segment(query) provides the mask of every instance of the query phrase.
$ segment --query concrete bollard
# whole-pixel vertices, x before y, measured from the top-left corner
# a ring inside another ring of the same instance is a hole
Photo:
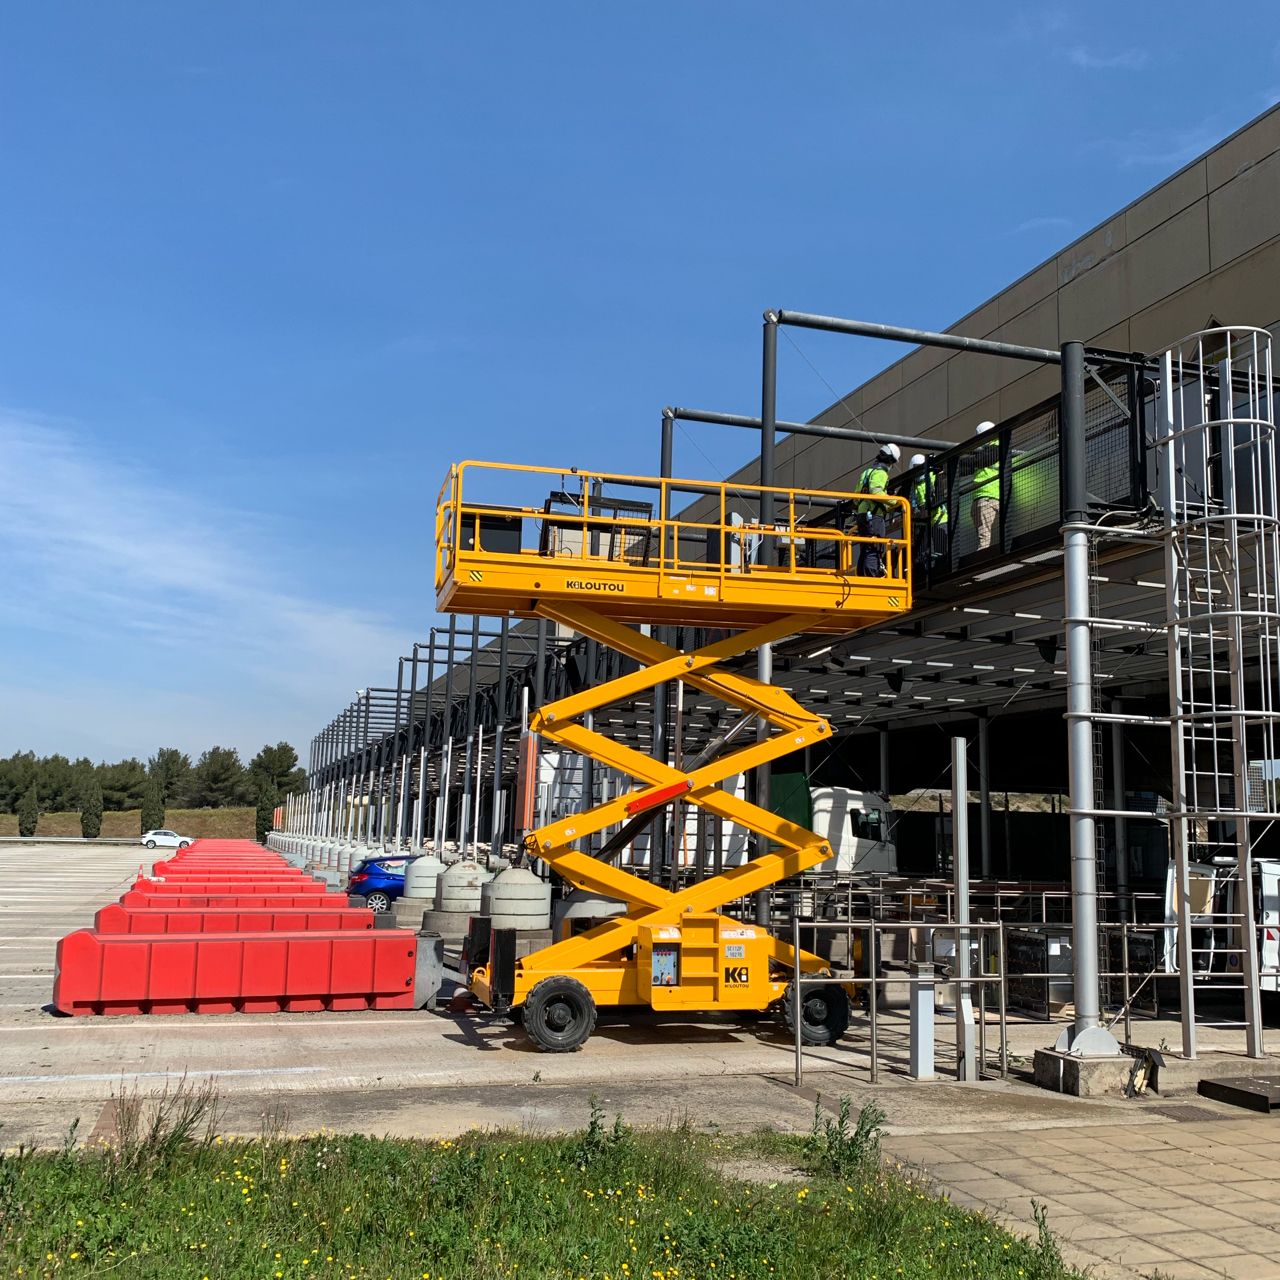
[[[913,962],[908,967],[911,978],[909,1052],[909,1075],[918,1080],[932,1080],[935,1075],[934,980],[934,967],[932,963]]]

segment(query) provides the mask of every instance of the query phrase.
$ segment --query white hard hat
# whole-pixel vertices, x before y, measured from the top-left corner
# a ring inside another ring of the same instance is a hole
[[[891,443],[882,444],[878,454],[883,458],[890,459],[893,463],[897,463],[901,456],[899,447],[895,444]]]
[[[980,435],[995,428],[996,424],[990,420],[984,420],[978,424],[975,430],[975,435]]]
[[[910,460],[910,466],[913,468],[924,464],[926,459],[924,455],[920,453],[915,453]]]

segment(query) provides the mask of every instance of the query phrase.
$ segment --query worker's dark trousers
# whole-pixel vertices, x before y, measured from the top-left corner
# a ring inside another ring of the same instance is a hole
[[[913,554],[916,565],[927,568],[945,562],[948,552],[948,525],[944,523],[927,524],[923,521],[915,521],[912,528]]]
[[[858,570],[859,576],[876,577],[886,576],[884,562],[885,548],[883,542],[869,542],[860,544]],[[882,539],[886,536],[886,517],[878,513],[859,513],[859,536]]]

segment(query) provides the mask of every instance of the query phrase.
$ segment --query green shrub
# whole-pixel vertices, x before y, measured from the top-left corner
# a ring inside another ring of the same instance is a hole
[[[278,802],[278,792],[274,783],[270,778],[258,777],[258,794],[256,810],[256,838],[259,843],[264,843],[267,835],[273,828],[274,820],[274,810]]]
[[[36,785],[33,781],[19,802],[17,810],[19,832],[20,836],[29,838],[35,835],[39,819],[40,811]]]
[[[165,820],[164,790],[161,778],[153,774],[150,777],[145,790],[140,814],[140,834],[163,827]]]
[[[876,1102],[870,1100],[862,1107],[855,1125],[850,1130],[851,1100],[848,1095],[842,1095],[836,1120],[822,1115],[820,1098],[815,1104],[812,1129],[805,1143],[805,1155],[811,1171],[839,1178],[852,1178],[871,1164],[878,1162],[880,1151],[879,1138],[886,1114]]]
[[[87,839],[97,839],[101,832],[104,804],[103,792],[100,784],[95,777],[86,787],[81,802],[80,817],[81,835]]]

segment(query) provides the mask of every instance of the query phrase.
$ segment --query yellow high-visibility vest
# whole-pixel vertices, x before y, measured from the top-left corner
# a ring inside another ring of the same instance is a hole
[[[946,504],[938,500],[931,476],[928,483],[923,477],[914,487],[911,500],[913,509],[920,515],[924,515],[928,507],[928,498],[931,492],[936,504],[933,508],[931,521],[935,526],[948,523],[948,516]]]
[[[882,494],[886,492],[889,476],[888,469],[877,463],[867,467],[860,476],[858,487],[859,493]],[[887,505],[864,499],[858,502],[858,512],[865,513],[881,510]]]
[[[998,460],[974,470],[974,498],[987,498],[998,501],[1000,497],[1000,467]]]

